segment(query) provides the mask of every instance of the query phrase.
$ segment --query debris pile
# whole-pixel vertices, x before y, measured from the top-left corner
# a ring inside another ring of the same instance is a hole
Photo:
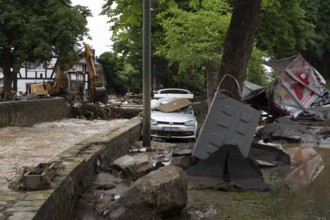
[[[109,102],[113,104],[118,106],[122,104],[126,104],[139,105],[143,104],[142,95],[143,94],[137,94],[130,92],[128,93],[127,93],[123,96],[110,95],[109,98],[108,102]]]
[[[52,181],[55,176],[57,171],[62,169],[63,167],[55,163],[40,163],[35,167],[23,167],[22,169],[18,170],[15,176],[11,179],[10,180],[6,178],[9,184],[9,188],[11,188],[15,190],[42,190],[49,189],[53,186],[53,182]]]
[[[105,120],[109,120],[121,118],[129,119],[134,117],[140,114],[141,110],[142,109],[124,109],[114,105],[109,104],[105,105],[99,102],[100,103],[74,103],[70,104],[71,111],[70,112],[71,117],[75,118],[91,120],[100,119]]]
[[[275,118],[283,116],[292,116],[295,120],[299,117],[308,117],[314,120],[326,120],[330,117],[324,117],[321,115],[314,112],[309,109],[313,106],[322,106],[330,103],[330,96],[325,86],[326,82],[320,73],[300,55],[296,55],[288,58],[266,62],[265,64],[280,72],[280,74],[270,88],[263,88],[246,81],[243,92],[243,101],[267,112]]]
[[[173,148],[180,148],[180,145],[162,142],[152,142],[152,147],[147,149],[143,148],[141,142],[137,142],[131,149],[130,153],[119,158],[113,161],[106,161],[106,158],[99,157],[97,164],[97,174],[91,188],[76,202],[79,209],[84,211],[77,212],[77,219],[82,219],[93,214],[93,219],[136,219],[136,215],[144,219],[159,219],[180,214],[187,204],[187,180],[184,170],[178,165],[170,165],[171,157],[187,155],[192,152],[191,146],[187,147],[183,151],[179,149],[174,152]]]

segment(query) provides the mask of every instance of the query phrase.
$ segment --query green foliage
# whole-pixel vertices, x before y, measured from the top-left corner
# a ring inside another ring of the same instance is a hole
[[[230,21],[230,6],[223,1],[210,1],[203,4],[201,9],[195,12],[191,12],[180,9],[169,9],[166,13],[161,13],[158,17],[160,20],[165,32],[165,44],[158,47],[157,50],[157,54],[164,56],[172,63],[178,63],[179,65],[180,72],[187,72],[187,70],[196,69],[200,69],[204,66],[210,64],[214,67],[219,65],[222,51],[222,47]]]
[[[263,57],[265,57],[266,53],[258,49],[254,46],[252,51],[248,65],[248,73],[246,79],[247,80],[255,84],[262,86],[267,86],[268,81],[267,83],[266,71],[263,65]]]
[[[101,14],[106,15],[110,18],[109,22],[113,24],[111,29],[113,33],[114,36],[118,36],[122,31],[126,31],[128,29],[132,27],[141,27],[142,25],[142,13],[143,15],[142,8],[142,1],[130,0],[109,0],[103,5]],[[115,5],[115,7],[112,6]]]
[[[205,88],[205,72],[213,72],[216,74],[218,66],[220,65],[224,41],[231,17],[231,6],[225,1],[218,1],[214,0],[206,1],[191,1],[177,2],[165,0],[163,1],[154,0],[151,2],[152,8],[152,65],[153,80],[156,86],[160,84],[166,87],[173,86],[177,86],[197,91]],[[112,25],[114,47],[114,52],[121,55],[125,64],[125,71],[122,72],[120,77],[123,81],[130,78],[126,75],[137,75],[135,79],[137,84],[141,86],[142,74],[136,72],[142,72],[141,66],[142,60],[142,2],[131,0],[129,2],[122,0],[108,0],[103,8],[103,14],[108,16]],[[259,64],[256,57],[254,63],[250,68],[250,75],[259,74],[257,65]],[[259,76],[254,79],[263,80]]]
[[[142,2],[137,0],[131,0],[129,7],[126,1],[122,0],[116,0],[114,1],[109,1],[104,5],[102,13],[108,16],[111,22],[113,22],[112,28],[113,34],[112,38],[113,44],[113,49],[116,54],[120,54],[126,64],[131,64],[135,71],[139,71],[140,81],[137,85],[142,85],[142,7]],[[154,48],[158,47],[157,45],[163,45],[164,34],[156,15],[168,8],[169,2],[163,2],[167,4],[162,4],[157,0],[151,0],[152,10],[151,17],[152,21],[151,26],[152,34],[152,61],[153,65],[152,67],[153,79],[158,85],[161,84],[165,85],[171,81],[172,72],[171,68],[169,68],[167,60],[163,57],[158,56],[154,54]],[[131,21],[125,18],[135,15],[137,17]],[[141,12],[135,12],[138,8]],[[138,7],[133,7],[134,4]],[[158,86],[156,85],[154,89]]]
[[[270,53],[276,58],[281,58],[290,56],[299,53],[299,51],[306,48],[308,40],[314,37],[314,31],[315,25],[309,22],[306,11],[301,6],[302,0],[293,0],[289,1],[281,1],[281,4],[275,4],[265,7],[261,10],[259,26],[257,33],[257,47]]]
[[[72,49],[74,45],[86,35],[88,30],[86,27],[87,23],[86,16],[92,15],[86,7],[79,6],[75,7],[70,6],[70,1],[47,0],[43,1],[35,0],[26,1],[22,0],[15,1],[7,0],[2,0],[0,4],[0,56],[9,58],[0,60],[0,66],[9,66],[18,69],[24,61],[40,62],[49,61],[54,54],[54,52],[58,55],[60,60],[67,63],[67,59],[73,55]]]
[[[110,52],[106,52],[102,54],[101,54],[99,58],[97,60],[101,65],[102,63],[103,71],[107,81],[107,90],[111,92],[109,93],[114,93],[124,95],[126,91],[125,83],[122,80],[119,76],[119,73],[123,71],[124,67],[124,61],[122,57],[118,56],[114,53]]]
[[[140,72],[135,69],[134,68],[131,64],[125,62],[123,70],[118,74],[118,75],[122,82],[124,82],[127,89],[127,92],[133,91],[136,93],[137,93],[141,92],[142,84]]]
[[[309,38],[307,43],[307,47],[300,52],[325,78],[330,79],[330,61],[329,63],[330,45],[329,43],[330,39],[330,19],[329,15],[330,7],[330,0],[320,1],[322,0],[310,1],[304,0],[301,5],[305,10],[308,15],[307,17],[309,22],[315,24],[315,35]]]
[[[275,58],[283,58],[300,53],[310,63],[326,78],[330,78],[330,63],[328,63],[330,51],[330,44],[328,43],[330,39],[330,19],[329,15],[330,7],[330,0],[321,1],[321,0],[310,1],[306,0],[294,0],[290,1],[280,1],[280,4],[266,5],[262,8],[258,32],[257,33],[257,47],[266,51]]]
[[[281,5],[281,4],[280,0],[262,0],[262,6],[265,7],[273,7],[271,6],[280,7]]]

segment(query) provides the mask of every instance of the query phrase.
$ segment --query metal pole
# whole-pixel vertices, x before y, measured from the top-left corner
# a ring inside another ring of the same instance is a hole
[[[144,147],[151,147],[151,130],[150,126],[151,120],[151,103],[150,105],[151,99],[151,19],[150,0],[143,0],[143,125],[142,129],[143,135],[142,143]]]

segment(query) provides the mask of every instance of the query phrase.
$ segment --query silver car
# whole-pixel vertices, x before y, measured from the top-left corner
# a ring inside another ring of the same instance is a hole
[[[171,139],[169,138],[191,139],[195,140],[197,133],[197,122],[192,106],[187,106],[177,111],[171,112],[164,112],[154,109],[151,113],[151,137],[154,138]]]

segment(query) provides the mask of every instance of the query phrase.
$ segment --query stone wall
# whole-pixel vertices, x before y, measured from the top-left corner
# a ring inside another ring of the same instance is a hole
[[[73,212],[76,199],[88,185],[89,181],[94,177],[98,163],[101,167],[103,163],[107,163],[127,153],[132,143],[139,140],[141,136],[141,118],[137,117],[128,121],[125,125],[110,133],[105,135],[97,135],[80,143],[76,144],[69,149],[60,154],[57,159],[63,167],[54,180],[55,188],[35,214],[33,218],[27,218],[25,219],[42,220],[53,220],[72,219],[74,214]]]
[[[58,97],[56,98],[42,99],[22,101],[6,102],[0,102],[0,127],[13,126],[30,126],[38,123],[51,121],[64,119],[69,117],[69,107],[63,98]]]

